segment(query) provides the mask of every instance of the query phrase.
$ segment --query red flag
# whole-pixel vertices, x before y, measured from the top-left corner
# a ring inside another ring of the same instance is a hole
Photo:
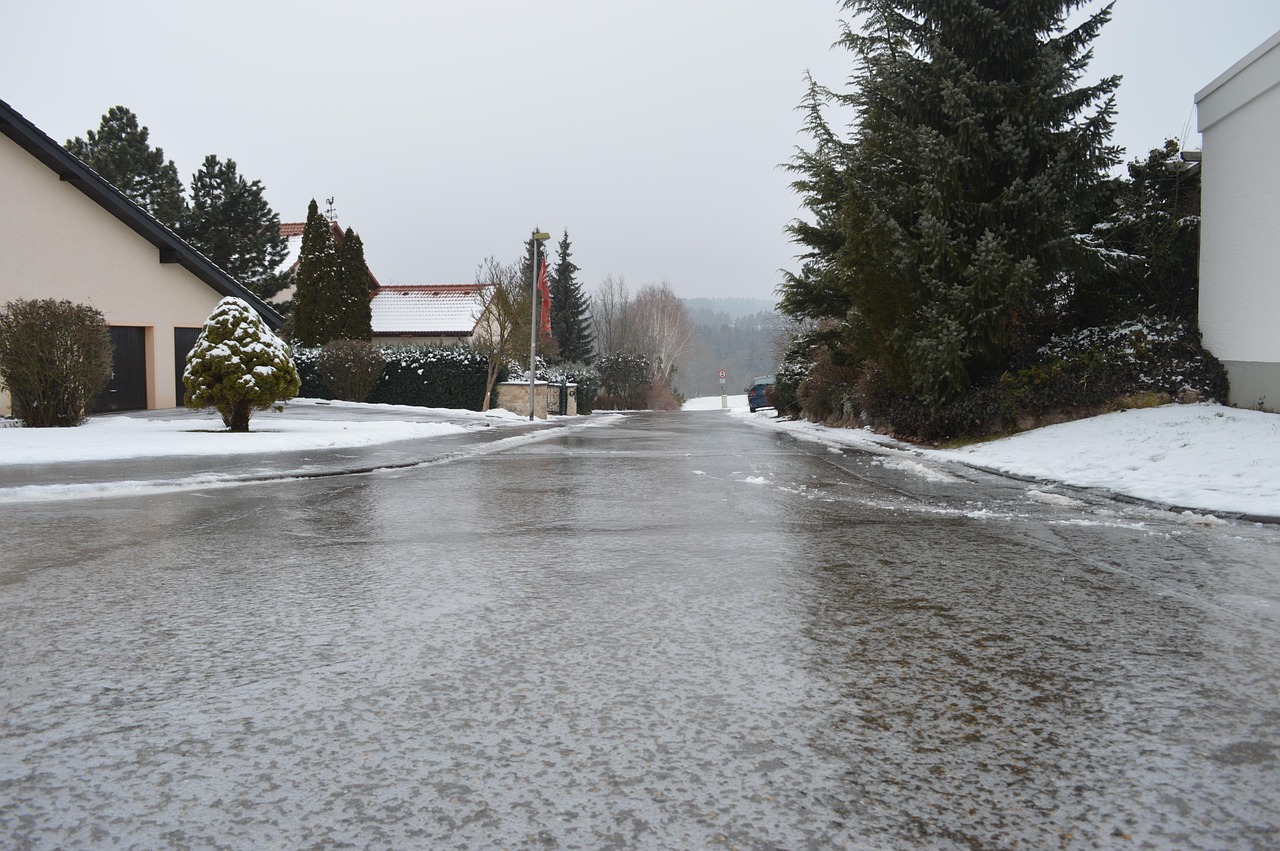
[[[541,331],[544,336],[551,336],[551,303],[547,273],[547,266],[545,258],[542,258],[538,275],[538,289],[541,314],[540,321]]]

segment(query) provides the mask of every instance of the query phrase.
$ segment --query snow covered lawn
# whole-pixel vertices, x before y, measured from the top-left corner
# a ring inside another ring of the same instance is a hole
[[[835,429],[809,423],[775,419],[772,410],[749,415],[744,398],[730,413],[832,445],[876,447],[909,453],[917,457],[953,461],[1010,474],[1089,488],[1099,488],[1152,502],[1206,512],[1280,518],[1280,415],[1207,404],[1166,406],[1115,413],[1043,428],[956,450],[927,450],[861,429]],[[702,400],[692,400],[685,410],[719,408],[719,396],[712,406]]]
[[[299,400],[286,406],[283,413],[257,412],[251,421],[249,434],[231,434],[216,413],[193,415],[177,409],[169,419],[161,412],[134,416],[123,414],[92,417],[81,427],[57,429],[0,428],[0,466],[171,456],[272,454],[290,451],[361,447],[403,440],[422,439],[463,432],[495,420],[519,420],[519,416],[500,410],[485,415],[468,411],[447,411],[379,405],[356,406],[342,402],[325,403],[322,409],[313,400]],[[474,426],[449,422],[406,422],[407,415],[445,415],[452,419],[475,420]],[[368,420],[366,413],[383,414],[388,419]]]

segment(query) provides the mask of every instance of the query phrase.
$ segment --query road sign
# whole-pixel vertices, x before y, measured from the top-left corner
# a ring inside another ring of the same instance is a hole
[[[719,381],[724,382],[727,377],[727,370],[720,370],[718,373]]]

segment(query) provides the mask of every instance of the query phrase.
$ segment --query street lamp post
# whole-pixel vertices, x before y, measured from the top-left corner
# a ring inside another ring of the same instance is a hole
[[[535,417],[536,351],[538,328],[539,295],[538,288],[539,262],[542,242],[550,239],[550,233],[535,231],[532,235],[534,250],[531,277],[531,313],[529,373],[530,408],[529,421],[533,421]]]

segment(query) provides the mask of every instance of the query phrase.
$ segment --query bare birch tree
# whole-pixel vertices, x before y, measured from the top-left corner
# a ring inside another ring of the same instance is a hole
[[[655,370],[654,379],[670,384],[680,358],[690,345],[693,327],[683,301],[677,296],[668,283],[664,282],[660,285],[646,285],[639,290],[628,308],[628,324],[634,329],[639,344],[636,351],[649,359]]]
[[[592,297],[591,312],[598,353],[601,357],[631,351],[628,328],[628,314],[631,300],[624,278],[620,276],[606,275]]]
[[[500,369],[529,349],[530,289],[522,276],[518,263],[504,264],[490,256],[477,269],[476,282],[484,287],[479,297],[482,301],[482,312],[472,344],[475,349],[486,356],[488,363],[485,392],[481,410],[488,411],[493,390]]]

